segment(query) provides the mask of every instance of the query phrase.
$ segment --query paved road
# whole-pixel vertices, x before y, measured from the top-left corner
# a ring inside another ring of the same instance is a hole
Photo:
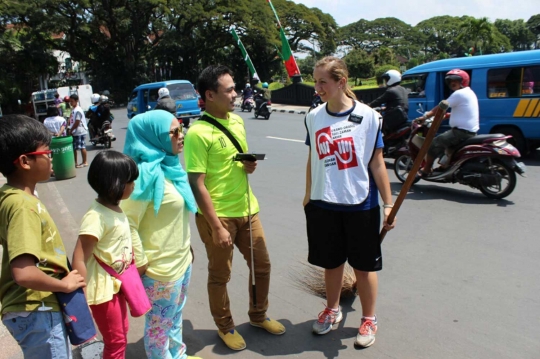
[[[237,251],[229,290],[237,329],[247,340],[247,350],[232,353],[221,343],[208,310],[206,290],[206,261],[204,249],[192,220],[192,239],[196,256],[189,299],[184,316],[184,334],[189,354],[210,358],[230,357],[241,358],[281,357],[292,358],[488,358],[538,358],[540,351],[540,298],[540,267],[537,262],[540,254],[537,193],[540,176],[540,153],[527,160],[528,178],[519,177],[516,191],[504,201],[488,200],[478,191],[459,185],[437,185],[418,183],[410,192],[398,216],[397,228],[386,236],[384,247],[384,269],[380,274],[380,294],[378,304],[379,329],[376,345],[366,350],[355,349],[353,344],[361,314],[359,301],[343,303],[344,319],[337,329],[324,336],[316,337],[309,332],[313,321],[323,308],[323,300],[296,287],[291,275],[301,272],[307,255],[305,223],[302,207],[307,149],[303,142],[305,135],[302,115],[274,113],[267,122],[239,112],[245,119],[251,151],[268,154],[249,180],[259,200],[273,266],[269,315],[285,324],[288,332],[279,338],[249,326],[247,314],[248,269]],[[77,226],[95,195],[86,182],[86,169],[79,169],[74,179],[40,185],[40,195],[60,224],[66,245],[71,253],[75,242]],[[128,358],[144,358],[141,319],[131,319]],[[122,150],[127,123],[125,109],[115,110],[114,130],[119,139],[113,147]],[[401,187],[387,162],[393,191],[396,196]],[[97,151],[90,150],[90,161]]]

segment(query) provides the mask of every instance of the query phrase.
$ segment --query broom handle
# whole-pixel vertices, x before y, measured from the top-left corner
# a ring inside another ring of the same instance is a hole
[[[444,117],[445,113],[449,106],[448,102],[446,100],[442,100],[435,109],[436,112],[434,116],[435,117],[427,134],[423,144],[416,158],[404,184],[403,185],[399,194],[388,217],[388,222],[389,224],[393,223],[396,215],[407,194],[415,179],[424,158],[437,132]],[[388,230],[383,227],[380,234],[380,241],[382,243]]]
[[[248,211],[249,231],[250,239],[251,271],[251,279],[252,301],[253,307],[256,308],[257,306],[256,290],[255,271],[254,259],[253,238],[252,234],[251,211],[251,201],[249,181],[248,173],[246,172],[247,189],[248,201]]]

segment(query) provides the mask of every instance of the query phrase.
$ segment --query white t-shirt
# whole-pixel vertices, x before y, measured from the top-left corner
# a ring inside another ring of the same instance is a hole
[[[43,123],[44,123],[45,127],[54,135],[60,134],[58,135],[62,136],[65,136],[65,130],[61,133],[59,133],[60,130],[62,126],[66,126],[66,122],[64,118],[59,116],[54,116],[56,117],[49,117],[45,119]]]
[[[311,149],[311,175],[312,181],[310,199],[322,201],[335,204],[352,205],[363,203],[369,194],[370,182],[368,170],[369,163],[374,153],[382,121],[379,113],[355,100],[355,105],[350,115],[333,114],[327,111],[327,105],[317,107],[308,114],[305,121],[308,132]]]
[[[458,90],[451,94],[447,100],[451,109],[451,114],[449,122],[451,127],[455,127],[472,132],[478,132],[479,128],[479,106],[477,97],[470,87],[466,87]]]
[[[81,107],[77,105],[72,111],[70,118],[70,128],[72,128],[74,124],[77,120],[80,120],[80,124],[78,126],[72,134],[74,136],[79,136],[87,134],[87,125],[85,116],[83,111]]]

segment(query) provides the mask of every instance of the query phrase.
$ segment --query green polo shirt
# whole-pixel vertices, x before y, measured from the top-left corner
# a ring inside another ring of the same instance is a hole
[[[190,128],[186,135],[184,148],[186,169],[187,173],[202,173],[206,174],[205,184],[213,203],[214,208],[218,217],[226,217],[231,218],[248,216],[248,198],[247,194],[248,184],[245,171],[241,162],[233,161],[234,156],[239,152],[223,132],[206,121],[196,121]],[[248,151],[245,128],[241,117],[231,112],[227,120],[212,117],[229,130],[243,148],[244,152]],[[256,197],[251,192],[251,214],[259,213],[259,206]],[[208,113],[204,113],[211,117]]]

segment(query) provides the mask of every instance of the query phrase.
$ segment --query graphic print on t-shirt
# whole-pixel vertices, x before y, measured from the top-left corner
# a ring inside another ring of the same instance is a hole
[[[326,127],[316,132],[315,136],[316,140],[316,148],[320,160],[325,160],[325,167],[334,166],[337,164],[339,170],[343,170],[348,168],[357,167],[358,163],[357,157],[355,151],[354,141],[352,137],[343,137],[343,135],[352,131],[356,125],[348,123],[332,129],[331,127]]]

